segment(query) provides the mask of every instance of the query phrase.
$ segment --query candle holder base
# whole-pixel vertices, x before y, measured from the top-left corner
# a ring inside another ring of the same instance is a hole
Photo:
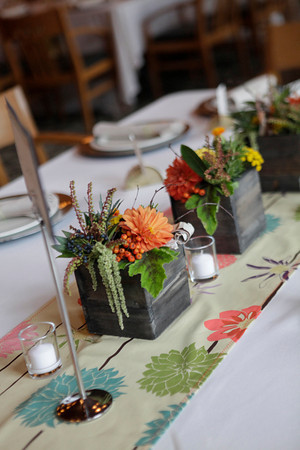
[[[65,421],[79,423],[77,422],[90,421],[99,418],[105,412],[106,412],[111,405],[113,400],[112,395],[106,391],[98,389],[86,390],[86,400],[82,399],[78,393],[72,395],[65,398],[56,409],[57,414],[59,418]]]
[[[205,278],[197,278],[191,279],[190,277],[191,282],[195,283],[199,283],[203,284],[208,283],[217,279],[219,275],[219,273],[217,273],[209,277]]]

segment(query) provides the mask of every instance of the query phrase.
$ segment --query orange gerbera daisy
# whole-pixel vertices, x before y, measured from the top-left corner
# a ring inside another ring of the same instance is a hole
[[[191,169],[185,161],[181,158],[177,157],[173,162],[173,164],[168,167],[166,171],[166,177],[164,183],[169,194],[174,200],[179,200],[185,202],[194,191],[196,185],[202,181],[202,178]]]
[[[138,209],[133,208],[131,209],[127,209],[123,215],[124,223],[122,223],[122,228],[126,228],[131,231],[132,234],[141,238],[140,245],[141,249],[146,252],[154,248],[158,248],[169,242],[173,237],[172,233],[173,228],[171,224],[169,224],[167,219],[162,212],[159,212],[149,206],[145,208],[139,205]]]

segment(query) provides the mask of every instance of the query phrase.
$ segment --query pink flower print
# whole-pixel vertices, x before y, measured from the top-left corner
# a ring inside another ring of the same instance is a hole
[[[8,355],[13,353],[16,351],[22,351],[21,345],[19,340],[18,337],[19,332],[30,324],[30,322],[29,321],[25,321],[21,323],[11,331],[2,338],[0,340],[0,357],[6,358],[7,356]],[[33,337],[32,333],[31,332],[31,336],[28,335],[27,337]]]
[[[214,319],[208,320],[204,322],[205,327],[211,330],[215,332],[206,338],[210,341],[216,341],[227,338],[232,339],[235,343],[239,340],[253,320],[257,318],[261,311],[261,307],[256,305],[240,310],[230,310],[219,313],[219,319]]]

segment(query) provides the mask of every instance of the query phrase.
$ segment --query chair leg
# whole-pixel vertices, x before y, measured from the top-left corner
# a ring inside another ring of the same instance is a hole
[[[39,164],[42,164],[49,160],[46,154],[43,146],[39,144],[36,144],[35,146],[36,150],[37,158],[39,162]]]
[[[201,55],[202,57],[204,70],[208,85],[208,87],[213,88],[217,87],[217,78],[215,66],[213,60],[212,54],[212,50],[202,46],[201,51]]]
[[[8,183],[9,182],[9,178],[6,171],[3,163],[1,157],[0,158],[0,186],[2,186]]]
[[[162,81],[160,77],[159,62],[158,64],[157,58],[153,55],[148,55],[147,61],[148,63],[148,72],[149,80],[152,92],[154,97],[156,98],[160,97],[163,93],[163,90]]]
[[[90,102],[88,98],[88,93],[86,89],[85,90],[85,86],[79,83],[78,86],[79,97],[82,110],[83,119],[84,119],[85,128],[87,133],[91,133],[94,123],[94,116]]]
[[[249,61],[249,56],[250,56],[246,50],[246,47],[243,40],[240,36],[237,36],[236,41],[237,52],[241,69],[242,76],[246,79],[248,79],[251,71]]]

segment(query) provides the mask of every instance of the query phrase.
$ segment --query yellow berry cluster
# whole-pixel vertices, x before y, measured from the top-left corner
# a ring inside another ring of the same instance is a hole
[[[262,169],[262,165],[264,161],[264,160],[260,152],[250,147],[244,147],[245,153],[243,157],[242,158],[241,157],[242,161],[246,161],[250,163],[251,163],[252,166],[256,168],[257,171],[260,171]]]
[[[113,253],[115,253],[117,262],[121,261],[122,259],[126,259],[130,262],[134,262],[136,259],[140,260],[144,251],[141,247],[140,243],[142,239],[140,236],[133,235],[130,231],[122,229],[122,233],[121,238],[124,241],[118,245],[115,245],[113,249]]]

